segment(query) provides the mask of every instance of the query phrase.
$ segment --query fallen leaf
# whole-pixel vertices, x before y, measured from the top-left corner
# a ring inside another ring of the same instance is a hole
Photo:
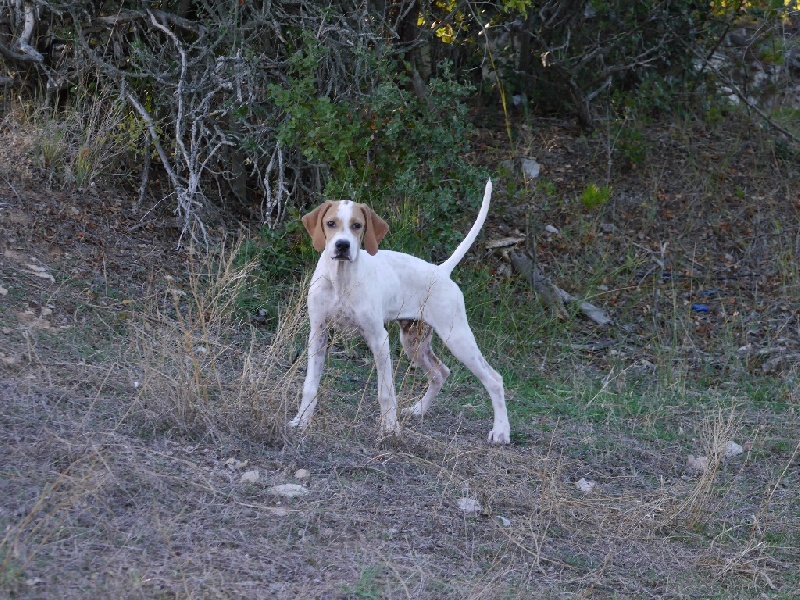
[[[310,473],[308,470],[304,469],[299,469],[295,472],[294,477],[297,479],[306,479],[306,478],[310,477]]]
[[[585,494],[590,493],[597,484],[593,481],[584,479],[586,478],[580,478],[575,484],[576,488]]]
[[[6,296],[8,292],[8,290],[2,286],[0,286],[0,296]]]

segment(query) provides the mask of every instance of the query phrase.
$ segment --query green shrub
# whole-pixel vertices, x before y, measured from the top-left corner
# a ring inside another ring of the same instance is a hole
[[[593,210],[603,206],[609,200],[611,193],[611,187],[607,185],[601,187],[596,184],[592,183],[585,187],[582,193],[581,192],[580,200],[583,206],[589,210]]]
[[[369,204],[390,222],[392,247],[420,253],[429,259],[433,248],[447,256],[464,235],[452,223],[474,218],[486,173],[466,163],[473,131],[468,118],[465,98],[475,90],[470,86],[456,81],[448,64],[441,65],[439,76],[429,80],[427,97],[423,99],[411,92],[405,66],[370,49],[360,49],[362,59],[374,75],[368,88],[359,90],[348,97],[333,98],[319,91],[317,67],[330,49],[307,36],[304,45],[293,55],[289,80],[282,85],[272,84],[268,89],[271,100],[278,106],[281,117],[275,128],[282,146],[299,150],[310,164],[320,166],[325,179],[324,194],[327,198],[349,198]],[[275,265],[273,245],[264,248],[266,265]]]

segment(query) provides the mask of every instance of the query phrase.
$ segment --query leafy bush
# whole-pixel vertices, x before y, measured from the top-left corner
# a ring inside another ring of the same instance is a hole
[[[409,79],[400,63],[369,49],[361,49],[360,53],[373,75],[371,85],[346,98],[333,98],[321,92],[317,67],[331,49],[308,38],[305,44],[293,55],[289,79],[284,85],[269,85],[269,96],[280,108],[281,118],[276,128],[279,141],[284,146],[298,149],[309,163],[321,166],[325,177],[324,196],[328,198],[346,197],[369,204],[392,223],[402,221],[400,228],[394,230],[392,246],[424,253],[434,247],[452,249],[463,235],[452,226],[460,217],[473,218],[485,172],[466,163],[472,136],[465,100],[474,88],[456,81],[448,64],[442,65],[440,76],[432,78],[428,84],[429,95],[423,100],[409,90]],[[271,246],[265,249],[265,263],[274,264]]]
[[[704,5],[693,0],[630,2],[615,0],[594,0],[583,2],[565,2],[561,0],[544,0],[540,2],[505,2],[507,11],[496,20],[507,22],[508,33],[495,34],[500,42],[498,49],[499,63],[506,65],[503,76],[511,89],[523,92],[545,110],[573,112],[587,131],[593,129],[594,115],[592,104],[597,100],[624,96],[632,102],[643,103],[637,92],[641,86],[655,88],[641,98],[660,104],[651,108],[658,111],[665,100],[670,107],[683,101],[691,88],[695,51],[704,56],[704,49],[716,44],[726,25],[714,14],[711,4]]]

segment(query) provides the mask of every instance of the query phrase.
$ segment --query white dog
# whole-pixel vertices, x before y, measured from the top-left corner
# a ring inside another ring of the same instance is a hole
[[[488,437],[490,443],[509,444],[510,434],[502,377],[484,360],[467,321],[463,294],[449,276],[476,239],[488,212],[493,187],[489,180],[476,222],[450,258],[438,266],[404,253],[378,249],[378,245],[388,231],[388,225],[368,206],[347,200],[324,203],[303,217],[302,221],[312,238],[315,250],[322,252],[311,281],[308,302],[310,329],[307,372],[299,411],[289,425],[293,427],[305,427],[313,415],[326,354],[329,327],[352,329],[362,334],[374,355],[377,373],[382,428],[385,434],[400,434],[388,334],[384,323],[395,320],[400,323],[403,348],[415,365],[425,370],[428,378],[428,387],[423,399],[403,411],[420,417],[425,413],[451,371],[432,352],[432,330],[436,332],[454,355],[478,377],[490,395],[494,411],[494,423]],[[360,249],[363,240],[366,253]]]

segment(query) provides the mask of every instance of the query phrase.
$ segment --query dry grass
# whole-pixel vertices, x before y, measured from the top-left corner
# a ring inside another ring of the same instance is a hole
[[[251,280],[252,272],[258,265],[253,261],[237,266],[239,248],[238,244],[191,266],[185,291],[168,282],[166,288],[155,294],[139,320],[131,327],[132,355],[129,360],[135,371],[137,397],[130,409],[131,417],[142,420],[155,430],[173,427],[196,436],[210,435],[217,440],[222,435],[240,435],[270,443],[281,439],[288,412],[295,404],[297,372],[304,333],[304,288],[300,286],[281,313],[277,328],[267,339],[254,328],[234,320],[237,299]]]
[[[81,597],[88,588],[95,595],[121,597],[313,597],[486,598],[652,596],[756,595],[767,584],[785,590],[788,562],[769,540],[770,530],[797,535],[786,520],[792,503],[782,486],[791,462],[774,474],[742,474],[745,465],[721,463],[701,477],[667,474],[660,482],[648,483],[648,472],[659,470],[658,459],[637,461],[638,474],[601,475],[596,464],[567,456],[560,448],[579,442],[582,433],[572,425],[563,425],[540,443],[507,449],[482,446],[483,421],[439,411],[422,425],[408,424],[401,447],[375,448],[375,427],[369,418],[354,419],[362,391],[347,392],[342,415],[327,409],[324,425],[284,445],[263,446],[255,441],[235,442],[230,434],[198,440],[173,431],[145,437],[114,421],[84,427],[78,417],[92,402],[71,398],[69,407],[34,388],[4,388],[7,403],[2,422],[4,439],[18,439],[9,445],[1,492],[15,503],[2,505],[6,535],[0,545],[3,568],[2,590],[23,597],[44,597],[57,590],[60,597]],[[269,485],[298,481],[310,490],[306,498],[285,501],[268,494]],[[714,449],[729,419],[709,416],[706,447]],[[456,506],[462,496],[477,499],[483,509],[475,516],[464,515]],[[574,481],[587,474],[599,483],[589,495],[577,491]],[[728,516],[741,510],[759,517],[743,526]],[[241,473],[258,469],[258,483],[242,483]],[[311,479],[299,481],[292,476],[299,467],[310,471]],[[227,414],[208,412],[205,417],[226,422]],[[37,405],[50,406],[37,415]]]
[[[0,150],[0,155],[7,155],[15,171],[7,173],[9,179],[44,177],[48,186],[58,189],[77,187],[83,189],[105,182],[128,183],[131,177],[120,164],[122,159],[140,154],[144,130],[141,124],[131,118],[123,103],[106,94],[89,98],[62,111],[57,108],[43,108],[33,112],[15,102],[10,102],[9,111],[1,123],[6,141],[13,141],[13,146]]]
[[[727,443],[740,438],[741,430],[737,423],[736,411],[724,412],[719,408],[710,415],[704,416],[699,437],[699,444],[702,454],[698,453],[698,457],[704,460],[705,468],[701,469],[688,468],[696,473],[695,483],[688,493],[682,496],[672,510],[665,515],[664,527],[674,526],[677,522],[690,528],[706,519],[711,506],[713,495],[717,493],[718,470],[722,467]]]

